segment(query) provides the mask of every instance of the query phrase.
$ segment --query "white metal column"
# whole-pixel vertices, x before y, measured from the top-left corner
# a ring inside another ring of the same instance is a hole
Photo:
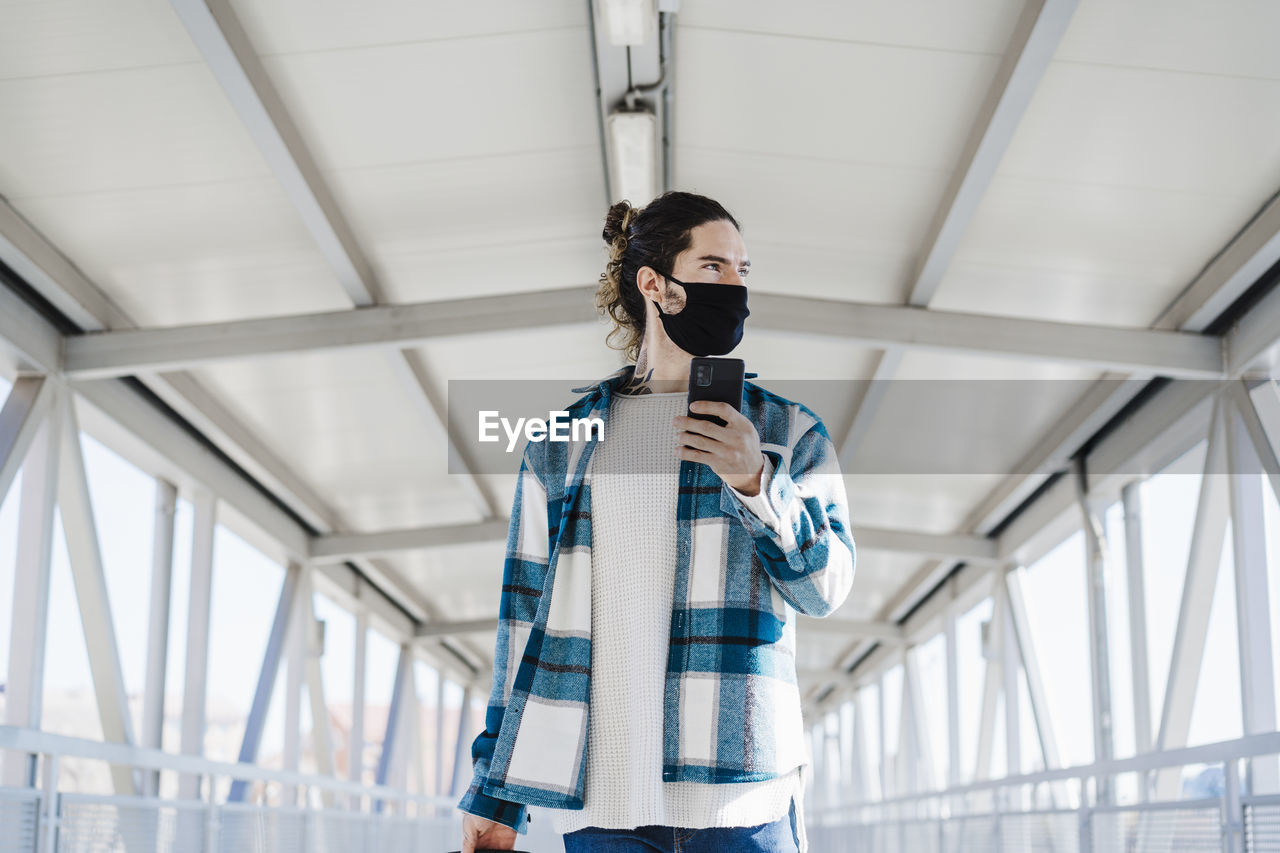
[[[948,734],[948,787],[955,787],[959,785],[963,777],[961,762],[959,708],[959,688],[957,634],[958,604],[956,597],[955,585],[953,581],[948,583],[948,594],[949,598],[944,615],[944,629],[946,650],[947,706]]]
[[[177,489],[171,482],[156,478],[155,503],[146,678],[142,719],[141,746],[154,749],[162,749],[171,598],[173,550]],[[143,793],[147,796],[156,796],[159,785],[159,771],[146,771],[143,776]]]
[[[364,728],[366,679],[367,637],[369,627],[368,609],[358,603],[355,612],[355,623],[352,721],[351,726],[349,754],[349,778],[353,781],[363,781]]]
[[[1076,460],[1075,479],[1085,541],[1085,575],[1088,610],[1094,761],[1105,761],[1114,757],[1114,748],[1106,593],[1107,553],[1105,522],[1089,491],[1083,457]],[[1108,777],[1098,777],[1097,782],[1097,798],[1099,803],[1111,803],[1113,796],[1111,781]]]
[[[110,742],[134,744],[133,725],[124,683],[115,630],[80,440],[79,430],[72,399],[68,396],[63,407],[62,457],[60,462],[58,499],[80,615],[104,739]],[[115,792],[120,795],[135,795],[138,790],[137,780],[130,768],[112,765],[111,772]]]
[[[62,400],[55,399],[42,426],[29,446],[24,466],[20,502],[5,709],[5,724],[27,728],[40,728],[41,724],[53,534],[61,444],[62,418],[59,409]],[[34,785],[36,765],[32,758],[9,752],[3,756],[3,785],[21,787]]]
[[[1155,749],[1164,750],[1185,746],[1188,738],[1192,711],[1200,675],[1212,604],[1228,518],[1228,479],[1226,475],[1226,454],[1221,406],[1216,401],[1210,423],[1204,467],[1167,683]],[[1180,769],[1158,771],[1156,783],[1156,799],[1173,799],[1179,794],[1181,786]]]
[[[1135,753],[1140,754],[1149,751],[1152,745],[1152,718],[1145,589],[1145,567],[1142,520],[1141,482],[1131,482],[1122,489],[1125,529],[1126,559],[1126,583],[1129,624],[1129,639],[1133,688],[1133,702],[1135,745]],[[1142,797],[1148,793],[1143,785]]]
[[[56,392],[51,381],[42,376],[22,376],[15,381],[0,411],[0,503],[3,503],[32,443],[45,420]]]
[[[435,758],[434,764],[435,780],[434,792],[438,793],[443,790],[444,766],[443,746],[444,726],[445,676],[440,671],[437,675],[436,707],[435,712],[435,746],[433,751]]]
[[[181,745],[182,754],[201,756],[204,751],[204,744],[213,560],[213,549],[216,518],[216,498],[201,488],[195,493],[190,573]],[[179,784],[179,796],[184,799],[199,798],[200,776],[182,775]]]
[[[1223,405],[1227,457],[1230,476],[1229,492],[1233,548],[1242,713],[1242,731],[1245,736],[1276,730],[1276,703],[1268,571],[1260,454],[1254,446],[1237,404]],[[1280,793],[1280,768],[1274,755],[1247,761],[1250,793]]]

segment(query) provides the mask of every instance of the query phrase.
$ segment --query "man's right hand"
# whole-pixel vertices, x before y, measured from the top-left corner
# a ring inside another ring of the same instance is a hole
[[[478,849],[514,850],[518,835],[517,831],[503,824],[492,821],[464,812],[463,820],[462,843],[461,853],[474,853]]]

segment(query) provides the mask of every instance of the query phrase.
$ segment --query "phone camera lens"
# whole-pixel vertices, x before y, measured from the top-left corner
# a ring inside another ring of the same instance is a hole
[[[695,381],[698,386],[705,387],[711,385],[711,369],[707,366],[703,365],[699,365],[695,372]]]

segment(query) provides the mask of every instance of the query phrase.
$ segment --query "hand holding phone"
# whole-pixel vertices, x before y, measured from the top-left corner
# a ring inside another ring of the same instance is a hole
[[[696,357],[691,360],[688,393],[688,400],[690,404],[698,400],[708,400],[726,403],[741,412],[745,367],[743,359],[715,357]],[[690,409],[689,417],[713,422],[724,427],[727,423],[721,418],[711,415],[695,413]]]

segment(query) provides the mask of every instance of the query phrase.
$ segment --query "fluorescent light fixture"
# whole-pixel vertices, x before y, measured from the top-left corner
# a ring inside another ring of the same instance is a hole
[[[615,111],[607,118],[607,132],[611,153],[611,176],[613,187],[614,201],[625,199],[637,207],[646,204],[658,194],[658,144],[656,115],[647,111]]]
[[[604,19],[603,23],[611,44],[617,46],[634,46],[643,44],[650,34],[656,32],[656,17],[655,0],[599,0],[599,7]]]

